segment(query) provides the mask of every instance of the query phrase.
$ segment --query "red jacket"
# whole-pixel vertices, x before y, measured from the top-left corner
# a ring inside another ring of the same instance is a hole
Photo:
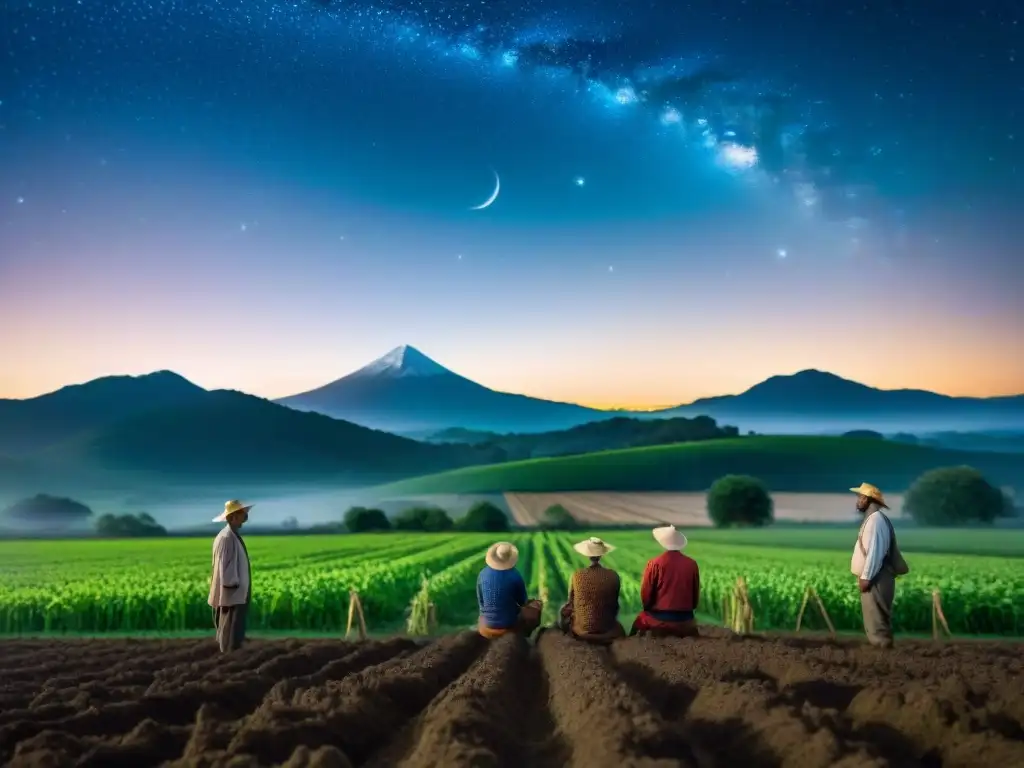
[[[692,612],[698,607],[700,587],[698,566],[695,560],[677,551],[668,551],[650,560],[645,569],[641,586],[641,599],[644,610],[648,612]]]

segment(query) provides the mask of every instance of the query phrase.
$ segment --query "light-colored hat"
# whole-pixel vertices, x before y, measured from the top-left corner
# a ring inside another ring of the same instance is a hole
[[[246,512],[251,509],[254,505],[250,504],[245,504],[238,500],[230,500],[225,503],[223,512],[212,520],[213,523],[225,522],[229,515],[239,512]]]
[[[519,553],[517,547],[510,542],[498,542],[490,546],[485,556],[485,561],[488,566],[495,570],[503,571],[513,569],[517,562]]]
[[[873,485],[867,483],[863,483],[858,487],[850,488],[850,491],[856,494],[865,496],[871,499],[877,503],[883,508],[889,509],[879,488]]]
[[[679,551],[685,548],[688,542],[687,537],[676,529],[674,525],[670,525],[661,527],[654,528],[652,532],[654,538],[665,550],[672,551]]]
[[[574,545],[574,549],[579,553],[588,557],[601,557],[613,551],[615,547],[596,537],[592,537]]]

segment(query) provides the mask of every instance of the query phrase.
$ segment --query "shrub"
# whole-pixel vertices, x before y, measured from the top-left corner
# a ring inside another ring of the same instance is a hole
[[[542,516],[541,523],[541,527],[548,530],[575,530],[579,527],[578,522],[570,512],[563,506],[558,504],[547,507]]]
[[[352,533],[386,531],[391,529],[391,524],[384,512],[378,509],[361,507],[356,506],[347,510],[343,518],[346,529]]]
[[[741,475],[727,475],[717,480],[707,493],[707,509],[709,517],[716,527],[725,528],[735,526],[763,526],[771,523],[773,519],[773,500],[765,487],[757,478]]]
[[[439,532],[451,530],[454,526],[453,520],[444,509],[433,507],[413,507],[405,510],[394,518],[394,527],[398,530],[414,530],[432,532]]]
[[[57,497],[44,494],[37,494],[36,496],[18,501],[4,510],[3,516],[9,519],[25,522],[44,522],[48,524],[67,524],[86,519],[92,516],[93,512],[88,506],[69,498]]]
[[[990,484],[979,471],[968,466],[933,469],[924,473],[911,486],[904,499],[904,509],[919,525],[936,526],[953,526],[974,522],[989,523],[1008,513],[1006,496],[1002,490]]]
[[[96,522],[96,531],[100,536],[121,538],[136,537],[154,537],[167,535],[167,530],[162,526],[148,513],[142,513],[137,515],[125,514],[121,515],[105,514],[99,517]]]
[[[458,522],[458,528],[463,531],[490,532],[508,531],[510,527],[508,517],[502,510],[492,503],[487,501],[481,501],[474,504]]]

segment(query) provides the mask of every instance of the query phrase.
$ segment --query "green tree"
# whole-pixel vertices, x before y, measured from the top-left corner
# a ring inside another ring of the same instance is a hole
[[[919,525],[942,527],[978,522],[987,524],[1008,513],[1007,497],[1002,490],[990,484],[979,471],[970,466],[960,466],[934,469],[923,473],[911,486],[904,499],[903,508]]]
[[[437,507],[413,507],[402,511],[394,520],[394,527],[398,530],[415,530],[431,532],[439,532],[451,530],[454,526],[454,522],[445,510]]]
[[[474,504],[458,522],[458,528],[464,531],[487,532],[495,532],[508,531],[510,527],[508,517],[502,510],[492,503],[487,501],[481,501]]]
[[[141,513],[137,515],[125,514],[121,515],[105,514],[100,516],[96,522],[96,531],[99,536],[121,538],[138,537],[158,537],[167,535],[167,530],[162,526],[148,513]]]
[[[550,505],[544,512],[541,521],[541,527],[548,530],[562,530],[566,531],[579,529],[578,522],[572,514],[561,504]]]
[[[383,511],[378,509],[355,506],[346,511],[343,518],[346,529],[352,533],[387,531],[392,528],[389,520]]]
[[[765,486],[756,478],[743,475],[728,475],[716,480],[707,493],[707,512],[715,527],[725,528],[736,526],[761,526],[769,524],[773,521],[773,501]]]

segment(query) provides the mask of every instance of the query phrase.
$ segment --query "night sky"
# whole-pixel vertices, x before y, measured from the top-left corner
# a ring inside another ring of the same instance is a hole
[[[954,394],[990,395],[1024,391],[1024,12],[1013,2],[746,0],[385,2],[3,0],[0,4],[0,396],[26,397],[105,374],[173,369],[199,384],[276,397],[323,385],[404,342],[492,388],[597,405],[656,405],[739,391],[770,375],[817,367],[882,387],[916,386]],[[496,172],[502,188],[491,206],[475,211],[494,190]]]

